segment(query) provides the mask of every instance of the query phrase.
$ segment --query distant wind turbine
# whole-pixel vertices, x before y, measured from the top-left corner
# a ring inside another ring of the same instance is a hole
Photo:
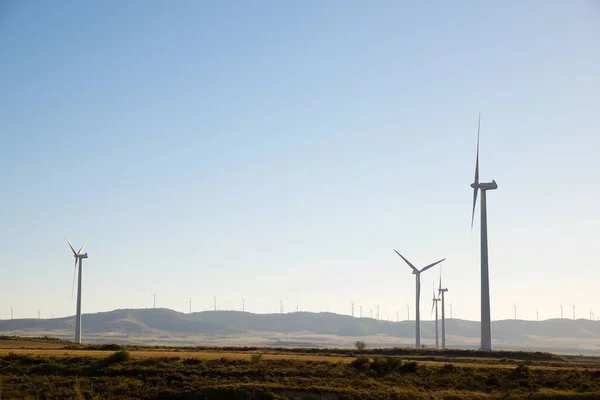
[[[396,322],[399,322],[399,310],[397,310],[396,315]]]
[[[370,309],[370,316],[371,320],[373,317],[373,311],[374,310]]]
[[[355,302],[351,301],[351,316],[354,317],[354,303]]]
[[[450,310],[450,319],[453,319],[453,302],[449,304]]]
[[[245,310],[245,302],[244,297],[240,298],[242,299],[242,312],[246,311]]]
[[[217,299],[215,294],[213,294],[214,306],[214,311],[217,311]]]
[[[407,321],[410,321],[410,307],[408,303],[409,302],[406,302],[407,310]]]
[[[561,319],[563,319],[563,306],[561,302],[560,306],[560,310],[562,311],[560,311]]]
[[[153,298],[153,308],[156,308],[156,297],[157,293],[156,292],[152,294]]]
[[[479,147],[480,125],[480,113],[479,115],[477,141],[477,151],[474,181],[470,186],[474,189],[473,196],[473,204],[471,230],[473,228],[474,216],[478,192],[481,191],[481,199],[480,203],[481,209],[480,235],[481,271],[481,350],[492,350],[491,325],[490,300],[489,269],[488,260],[487,214],[486,195],[488,190],[496,190],[498,186],[495,180],[488,183],[483,183],[479,181]]]
[[[380,311],[380,306],[378,305],[376,306],[377,312],[377,320],[381,319],[380,318],[380,313],[379,309]]]
[[[279,302],[280,302],[280,314],[283,314],[284,312],[284,303],[281,299]]]
[[[577,306],[573,305],[572,307],[573,311],[573,320],[577,319],[575,317],[575,307]]]
[[[11,307],[9,307],[10,311],[10,319],[13,320],[13,308]]]
[[[89,240],[89,238],[77,252],[74,247],[65,234],[65,237],[74,255],[75,261],[75,268],[74,272],[73,281],[72,296],[73,296],[75,281],[75,276],[78,276],[77,306],[76,313],[75,336],[75,343],[81,343],[81,329],[82,325],[81,318],[82,275],[82,260],[89,257],[87,253],[82,253]]]
[[[420,277],[421,273],[429,269],[445,260],[445,258],[428,265],[424,267],[420,270],[418,269],[398,252],[398,251],[394,249],[395,252],[408,264],[416,278],[416,299],[415,314],[416,312],[415,332],[416,348],[421,348],[420,341]]]
[[[191,315],[192,311],[192,298],[190,298],[189,301],[189,312]]]
[[[363,314],[362,312],[363,306],[361,305],[359,306],[360,310],[360,318],[363,318]]]
[[[539,321],[539,310],[536,310],[536,321],[540,322]]]
[[[439,349],[439,339],[438,318],[438,303],[439,299],[436,296],[435,283],[433,283],[433,289],[432,308],[431,313],[432,315],[435,308],[435,337],[436,349]]]
[[[438,296],[439,296],[441,300],[442,320],[442,349],[446,349],[446,339],[445,316],[445,292],[449,291],[448,290],[447,288],[442,288],[442,284],[441,267],[440,270],[440,278],[438,292]]]
[[[517,308],[520,306],[518,306],[514,304],[513,303],[514,309],[514,319],[517,320]]]

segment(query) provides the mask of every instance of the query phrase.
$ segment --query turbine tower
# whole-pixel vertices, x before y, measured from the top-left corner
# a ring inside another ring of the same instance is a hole
[[[156,308],[156,297],[157,293],[156,292],[152,294],[153,298],[153,308]]]
[[[438,291],[438,295],[441,300],[442,320],[441,326],[442,328],[442,349],[446,349],[446,341],[445,318],[445,292],[449,291],[448,290],[447,288],[442,288],[442,283],[441,270],[440,272],[440,278]]]
[[[561,319],[563,319],[563,306],[561,302],[560,306],[561,312]]]
[[[380,318],[380,306],[378,305],[376,307],[377,311],[377,315],[376,316],[378,321]]]
[[[420,277],[421,273],[429,269],[445,260],[445,258],[424,267],[420,270],[418,269],[405,258],[395,249],[393,250],[408,264],[416,278],[416,301],[415,312],[416,316],[415,323],[415,332],[416,348],[421,348],[420,341]]]
[[[407,321],[410,321],[410,307],[408,303],[409,302],[406,302],[407,310]]]
[[[214,311],[218,310],[217,309],[217,299],[215,294],[213,294],[214,306]]]
[[[354,303],[355,302],[351,301],[351,316],[354,317]]]
[[[242,300],[242,312],[246,311],[245,310],[245,301],[243,297],[241,298]]]
[[[433,289],[432,308],[431,313],[432,315],[435,307],[435,339],[436,349],[439,349],[439,338],[438,317],[438,304],[439,298],[436,298],[435,283],[434,281],[433,285]]]
[[[479,181],[479,146],[480,124],[480,115],[479,113],[477,144],[476,166],[475,170],[474,181],[471,185],[473,189],[473,204],[471,230],[473,226],[475,210],[478,193],[481,190],[481,198],[480,202],[481,210],[481,220],[480,224],[481,232],[480,236],[481,270],[481,350],[492,350],[490,299],[488,252],[487,221],[486,194],[488,190],[495,190],[498,186],[495,180],[491,182],[485,183]]]
[[[189,312],[191,315],[192,311],[192,300],[190,297],[189,302]]]
[[[89,238],[77,252],[74,247],[65,234],[65,237],[74,255],[75,261],[74,271],[72,292],[72,296],[73,296],[75,281],[75,277],[77,274],[78,278],[77,303],[76,315],[75,334],[75,343],[81,343],[81,328],[82,324],[81,319],[81,305],[82,283],[82,260],[89,257],[87,253],[82,253],[89,240]]]
[[[363,318],[363,315],[362,310],[363,306],[361,305],[359,306],[360,312],[360,318]]]
[[[517,320],[517,308],[520,307],[515,304],[513,304],[514,308],[514,320]]]
[[[577,319],[575,317],[575,305],[572,305],[573,313],[573,320]]]
[[[450,310],[450,319],[453,319],[453,302],[449,304]]]

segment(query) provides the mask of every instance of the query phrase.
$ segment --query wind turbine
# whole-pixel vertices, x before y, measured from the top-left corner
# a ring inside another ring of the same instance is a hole
[[[189,302],[189,312],[191,315],[192,311],[192,300],[190,297]]]
[[[280,314],[283,314],[284,310],[284,302],[281,300],[279,300],[280,304]]]
[[[410,307],[408,303],[409,302],[406,302],[407,310],[407,321],[410,321]]]
[[[563,306],[561,302],[560,306],[561,312],[561,319],[563,319]]]
[[[536,321],[540,322],[539,321],[539,310],[536,310]]]
[[[363,306],[361,305],[359,306],[360,310],[360,318],[363,318],[363,315],[362,310]]]
[[[242,300],[242,312],[246,311],[245,310],[245,301],[243,297],[241,298]]]
[[[514,305],[516,304],[513,304],[514,308],[514,319],[517,320],[517,308],[521,306]]]
[[[156,297],[157,293],[156,292],[152,294],[153,298],[153,308],[156,308]]]
[[[490,301],[489,271],[488,258],[487,218],[486,197],[487,190],[495,190],[498,186],[495,180],[491,182],[485,183],[479,181],[479,146],[480,124],[480,115],[479,113],[478,127],[477,146],[476,165],[474,178],[474,182],[470,186],[474,189],[473,196],[473,204],[471,229],[473,229],[474,216],[478,192],[481,191],[481,199],[480,203],[481,209],[481,221],[480,225],[481,231],[481,241],[480,245],[481,259],[481,350],[492,350],[491,339],[491,324]]]
[[[81,304],[82,282],[82,260],[89,257],[87,253],[82,253],[89,240],[89,238],[77,252],[74,247],[65,234],[65,237],[74,255],[75,259],[75,263],[73,281],[72,295],[73,295],[75,282],[75,275],[79,276],[78,277],[77,306],[76,313],[75,336],[75,343],[81,343]],[[79,265],[78,271],[76,270]]]
[[[453,319],[453,302],[449,304],[450,310],[450,319]]]
[[[439,300],[440,299],[436,298],[435,283],[433,283],[433,289],[432,308],[431,313],[432,315],[435,307],[435,337],[436,349],[440,348],[439,347],[439,339],[438,318],[438,309],[437,304]]]
[[[213,294],[214,306],[214,311],[218,310],[217,309],[217,299],[215,294]]]
[[[573,320],[575,320],[575,305],[572,306],[573,312]]]
[[[445,319],[445,292],[449,291],[448,290],[447,288],[442,288],[442,283],[441,270],[440,272],[440,278],[438,291],[438,295],[441,299],[442,321],[442,349],[446,349],[446,340]]]
[[[354,303],[355,302],[351,301],[351,314],[353,318],[354,316]]]
[[[370,309],[370,316],[371,320],[373,317],[373,311],[374,310]]]
[[[412,272],[416,277],[416,307],[415,305],[416,313],[415,332],[416,348],[421,348],[420,341],[420,277],[421,273],[429,269],[445,260],[445,258],[424,267],[420,270],[418,269],[405,258],[396,250],[393,250],[412,268]]]
[[[376,306],[377,312],[377,320],[381,319],[380,318],[380,313],[379,309],[380,311],[380,306],[378,305]]]
[[[10,311],[10,319],[13,320],[13,308],[11,307],[9,307]]]
[[[397,310],[396,315],[396,322],[399,322],[399,310]]]

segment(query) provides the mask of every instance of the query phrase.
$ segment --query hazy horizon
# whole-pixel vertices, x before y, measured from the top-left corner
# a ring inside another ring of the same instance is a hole
[[[479,321],[479,211],[472,233],[470,226],[478,112],[482,111],[480,180],[497,180],[499,189],[488,194],[488,218],[492,320],[512,319],[517,303],[519,319],[558,318],[562,302],[565,316],[587,318],[591,309],[600,317],[596,291],[600,277],[595,256],[600,222],[598,175],[600,79],[595,66],[600,65],[600,7],[596,2],[410,2],[310,1],[298,3],[260,2],[214,3],[183,1],[176,4],[135,0],[124,3],[30,2],[7,1],[0,4],[0,125],[4,140],[0,150],[0,168],[4,195],[0,197],[0,263],[6,275],[0,281],[0,318],[6,318],[12,306],[15,318],[74,315],[76,303],[70,298],[74,260],[63,234],[78,248],[91,236],[83,266],[83,313],[152,306],[152,293],[157,292],[157,306],[187,312],[191,297],[194,311],[213,309],[213,293],[220,308],[241,309],[241,296],[250,312],[278,311],[280,298],[287,310],[326,311],[350,315],[350,301],[363,306],[363,316],[380,304],[382,318],[406,317],[407,301],[414,319],[414,275],[393,251],[394,247],[419,268],[441,258],[446,298],[455,318]],[[439,267],[422,274],[421,319],[430,319],[432,284],[438,285]]]

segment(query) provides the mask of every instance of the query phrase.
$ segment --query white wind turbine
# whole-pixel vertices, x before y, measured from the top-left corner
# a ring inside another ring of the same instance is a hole
[[[440,296],[441,302],[442,308],[441,306],[442,314],[442,349],[446,349],[446,339],[445,318],[445,292],[449,291],[448,290],[447,288],[442,288],[442,283],[441,270],[440,273],[440,278],[438,292],[438,296]]]
[[[475,171],[474,182],[470,186],[474,189],[473,196],[473,204],[471,229],[473,228],[474,216],[478,192],[481,191],[481,224],[480,222],[481,233],[480,237],[481,267],[481,350],[492,350],[491,339],[491,324],[490,301],[489,270],[488,255],[487,220],[486,191],[491,190],[495,190],[498,186],[494,179],[492,182],[484,183],[479,181],[479,145],[480,123],[480,116],[479,114],[478,128],[476,166]]]
[[[415,324],[415,332],[416,348],[421,348],[420,341],[420,277],[421,273],[429,269],[445,260],[445,258],[424,267],[420,270],[418,269],[405,258],[395,249],[393,250],[408,264],[416,278],[416,289]]]
[[[436,298],[435,283],[433,283],[433,289],[432,308],[431,313],[432,315],[435,307],[435,339],[436,349],[440,348],[439,347],[439,338],[438,317],[438,304],[439,298]]]
[[[75,343],[81,343],[81,328],[82,324],[81,319],[81,307],[82,285],[82,259],[88,258],[88,253],[82,253],[89,240],[89,238],[77,252],[74,247],[66,235],[64,235],[75,257],[75,261],[72,291],[72,295],[73,297],[75,282],[75,275],[79,276],[78,277],[77,304],[76,314],[75,335]],[[78,271],[76,270],[79,265]]]

